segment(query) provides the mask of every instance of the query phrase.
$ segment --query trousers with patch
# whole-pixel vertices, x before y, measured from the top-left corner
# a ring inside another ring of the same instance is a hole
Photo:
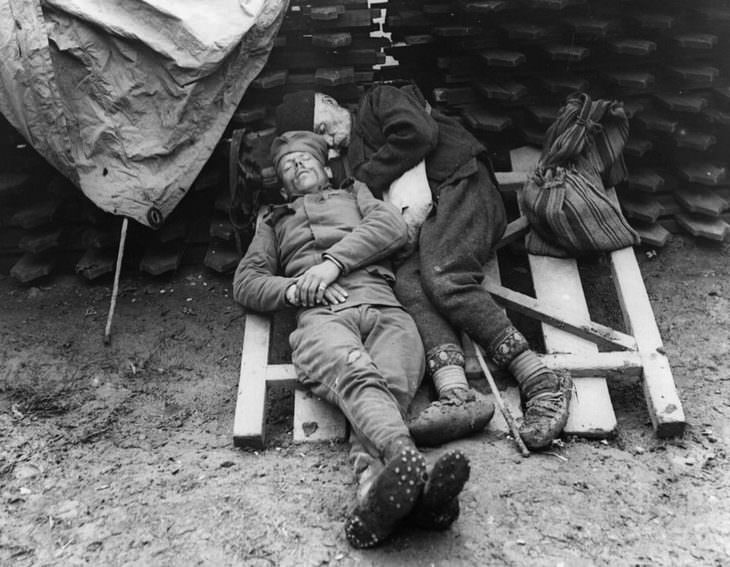
[[[404,419],[424,374],[424,352],[422,343],[413,319],[402,308],[367,305],[360,305],[332,312],[328,307],[315,307],[301,311],[298,316],[297,327],[290,336],[292,359],[300,382],[308,387],[316,395],[339,407],[349,422],[354,434],[351,456],[357,472],[372,459],[379,459],[387,445],[396,438],[410,435]]]
[[[504,311],[482,287],[483,267],[494,255],[494,247],[506,229],[506,213],[493,176],[486,165],[474,159],[453,177],[443,182],[434,193],[435,209],[421,227],[418,251],[412,255],[399,267],[396,277],[396,295],[417,323],[426,351],[445,345],[461,343],[458,331],[464,331],[486,349],[512,325]]]

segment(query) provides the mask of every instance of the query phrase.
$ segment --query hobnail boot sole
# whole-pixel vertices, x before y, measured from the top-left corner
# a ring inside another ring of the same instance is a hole
[[[458,496],[463,489],[470,476],[470,465],[466,456],[460,450],[452,450],[440,456],[432,467],[422,493],[411,514],[414,524],[423,529],[436,530],[445,530],[458,518],[459,512]]]
[[[345,533],[348,541],[354,548],[368,548],[379,544],[389,536],[398,522],[410,513],[423,488],[426,472],[426,465],[424,457],[414,449],[404,449],[389,461],[373,482],[364,499],[350,514],[345,523]]]

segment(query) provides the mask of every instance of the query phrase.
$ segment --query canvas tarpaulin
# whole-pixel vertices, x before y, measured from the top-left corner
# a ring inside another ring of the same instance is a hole
[[[217,144],[248,86],[265,65],[288,4],[285,0],[0,0],[0,111],[31,145],[102,209],[154,227],[171,212],[190,187]]]

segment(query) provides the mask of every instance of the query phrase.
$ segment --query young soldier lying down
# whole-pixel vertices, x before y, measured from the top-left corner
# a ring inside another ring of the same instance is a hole
[[[271,207],[260,223],[247,253],[238,266],[234,280],[234,298],[248,309],[263,312],[297,308],[297,325],[290,337],[292,359],[300,381],[317,395],[337,406],[347,418],[352,428],[350,456],[358,482],[356,501],[344,527],[349,544],[359,548],[375,546],[387,538],[403,520],[425,529],[446,530],[459,515],[458,495],[470,475],[468,459],[457,449],[441,454],[430,467],[416,446],[403,419],[424,374],[424,350],[414,322],[396,299],[392,289],[394,277],[387,258],[407,241],[407,228],[397,208],[373,197],[365,184],[348,181],[339,188],[332,188],[326,163],[327,145],[324,138],[311,132],[292,131],[275,138],[271,149],[272,159],[289,203]]]

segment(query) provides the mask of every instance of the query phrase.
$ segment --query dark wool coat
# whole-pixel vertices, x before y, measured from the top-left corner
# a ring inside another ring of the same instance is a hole
[[[348,158],[354,177],[366,183],[376,197],[381,198],[383,193],[395,179],[425,158],[427,174],[433,190],[474,158],[486,154],[484,146],[465,129],[457,120],[431,108],[418,89],[410,86],[399,88],[387,85],[379,85],[367,92],[353,116],[352,133],[348,154]]]

